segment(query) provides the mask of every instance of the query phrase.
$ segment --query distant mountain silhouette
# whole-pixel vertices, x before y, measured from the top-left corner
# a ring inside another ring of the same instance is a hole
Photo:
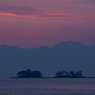
[[[83,75],[90,76],[95,76],[95,45],[91,46],[84,46],[79,43],[70,41],[65,41],[67,42],[61,42],[60,44],[56,44],[50,48],[45,46],[43,46],[37,49],[35,48],[26,48],[28,49],[21,48],[14,46],[0,45],[0,77],[9,77],[14,76],[15,78],[16,73],[21,70],[29,68],[29,69],[36,70],[40,70],[43,74],[43,76],[50,77],[55,75],[55,72],[60,71],[71,71],[71,70],[75,72],[78,71],[83,71]]]

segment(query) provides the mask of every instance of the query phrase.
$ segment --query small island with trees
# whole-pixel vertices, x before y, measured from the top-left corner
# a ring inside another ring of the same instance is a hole
[[[85,78],[85,76],[83,76],[82,71],[78,71],[75,73],[72,71],[69,72],[69,73],[66,71],[58,71],[56,74],[55,78]]]
[[[23,70],[18,72],[17,75],[17,77],[10,77],[13,78],[95,78],[93,77],[87,77],[82,74],[82,71],[78,71],[74,73],[73,71],[68,72],[66,71],[60,71],[56,72],[54,77],[43,77],[42,73],[41,72],[37,70],[35,71],[36,70],[32,71],[29,69],[26,70]]]
[[[32,71],[29,69],[25,70],[27,71],[23,70],[18,72],[17,75],[18,77],[16,78],[42,78],[43,77],[41,72],[39,71]]]

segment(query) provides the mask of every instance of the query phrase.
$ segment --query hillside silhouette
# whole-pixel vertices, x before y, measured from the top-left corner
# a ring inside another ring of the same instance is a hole
[[[43,46],[37,49],[35,48],[26,48],[28,49],[21,48],[14,46],[0,45],[0,77],[6,77],[15,76],[18,71],[29,68],[29,69],[31,68],[35,70],[41,70],[39,71],[43,72],[43,76],[50,76],[48,77],[54,76],[55,72],[63,70],[66,71],[74,70],[72,71],[76,72],[78,70],[82,71],[85,73],[82,75],[91,76],[95,76],[95,45],[91,46],[84,46],[79,43],[70,41],[67,41],[63,42],[59,43],[61,44],[56,44],[50,48],[45,46]]]

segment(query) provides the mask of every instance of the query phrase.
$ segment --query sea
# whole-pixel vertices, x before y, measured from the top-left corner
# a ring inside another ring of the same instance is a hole
[[[95,95],[95,78],[22,78],[24,79],[16,78],[0,78],[0,95]]]

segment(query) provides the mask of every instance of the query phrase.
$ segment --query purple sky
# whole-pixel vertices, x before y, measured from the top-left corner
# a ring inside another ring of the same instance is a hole
[[[24,48],[31,48],[35,47],[37,48],[41,46],[48,46],[50,47],[55,44],[60,42],[65,41],[71,40],[75,42],[78,42],[84,45],[91,45],[95,44],[95,0],[0,0],[0,45],[4,44],[9,45],[7,46],[13,45]]]

